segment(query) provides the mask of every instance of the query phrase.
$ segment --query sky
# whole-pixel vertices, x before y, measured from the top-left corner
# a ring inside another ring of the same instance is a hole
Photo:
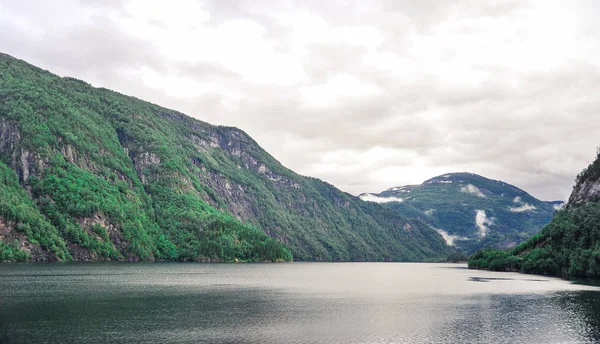
[[[75,1],[0,0],[0,51],[63,76],[69,76],[171,108],[210,123],[241,128],[284,165],[301,174],[318,177],[349,193],[376,192],[395,186],[420,183],[429,178],[449,172],[472,172],[517,185],[542,200],[564,200],[569,196],[575,176],[593,160],[600,142],[600,20],[600,1],[484,1],[386,0],[376,1],[249,1],[135,0]]]

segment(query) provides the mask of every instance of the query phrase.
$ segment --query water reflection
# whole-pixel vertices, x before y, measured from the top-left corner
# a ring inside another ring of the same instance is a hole
[[[481,273],[463,269],[446,269],[447,265],[424,264],[293,264],[268,265],[129,264],[125,265],[20,265],[0,266],[0,343],[66,342],[179,343],[387,343],[600,343],[600,293],[594,289],[555,279],[511,274]]]

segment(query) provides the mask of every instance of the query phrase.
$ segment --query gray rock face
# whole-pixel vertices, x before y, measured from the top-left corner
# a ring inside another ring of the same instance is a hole
[[[566,208],[570,208],[570,207],[584,204],[588,202],[595,202],[600,201],[600,146],[597,150],[596,159],[576,177],[576,183],[567,203]]]
[[[15,122],[0,119],[0,153],[10,154],[14,151],[16,143],[20,142],[20,134]]]
[[[0,119],[0,153],[10,158],[10,164],[18,173],[21,181],[26,182],[31,174],[35,174],[45,167],[45,162],[36,154],[34,154],[21,146],[21,134],[17,125],[15,122],[2,119]]]
[[[600,179],[596,180],[591,180],[587,179],[575,185],[575,186],[569,198],[567,207],[570,207],[574,205],[578,205],[586,203],[586,202],[600,199]]]
[[[203,183],[213,190],[214,192],[224,204],[228,211],[235,215],[239,220],[250,220],[257,217],[257,209],[252,205],[251,196],[246,194],[244,188],[240,185],[213,170],[199,176]],[[213,206],[218,207],[219,205],[216,199],[206,199]]]
[[[30,164],[29,162],[31,158],[31,153],[27,150],[22,149],[21,152],[20,156],[21,170],[21,176],[23,181],[26,182],[28,178],[30,173],[29,168],[30,170]]]
[[[151,152],[143,152],[136,155],[133,151],[129,151],[129,154],[134,164],[134,166],[138,176],[143,183],[147,183],[147,179],[145,171],[151,166],[155,166],[159,165],[161,161],[160,157],[156,154]]]

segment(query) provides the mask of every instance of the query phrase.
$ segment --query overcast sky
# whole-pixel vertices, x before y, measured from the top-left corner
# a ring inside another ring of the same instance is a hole
[[[600,136],[600,1],[400,1],[190,1],[186,0],[168,1],[54,1],[0,0],[0,50],[63,76],[71,76],[180,111],[210,123],[241,127],[283,164],[301,174],[319,177],[350,193],[374,192],[398,185],[413,184],[446,172],[468,171],[512,183],[545,200],[564,199],[569,195],[575,175],[593,160]]]

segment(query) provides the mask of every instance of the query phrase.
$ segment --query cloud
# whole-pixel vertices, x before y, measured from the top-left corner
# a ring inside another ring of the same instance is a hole
[[[478,228],[480,237],[484,237],[486,236],[488,231],[489,231],[489,226],[494,224],[494,219],[492,218],[487,218],[487,216],[485,210],[476,210],[475,221]]]
[[[515,203],[520,205],[516,207],[508,207],[509,211],[514,212],[524,212],[534,210],[536,209],[536,207],[530,204],[526,203],[523,202],[521,198],[521,197],[516,196],[513,200],[514,204]]]
[[[516,207],[509,207],[509,211],[514,212],[524,212],[534,210],[536,209],[536,207],[530,204],[526,203]]]
[[[400,202],[404,202],[402,198],[394,197],[383,197],[372,194],[366,193],[359,196],[363,201],[378,203]]]
[[[461,192],[471,194],[478,196],[476,197],[486,198],[485,194],[484,194],[475,186],[471,184],[467,184],[466,186],[462,186],[460,189]]]
[[[0,45],[4,52],[65,76],[71,76],[169,107],[211,123],[241,127],[283,164],[302,174],[318,177],[354,194],[384,190],[394,185],[419,184],[429,178],[452,171],[468,171],[513,184],[542,199],[567,199],[575,176],[593,160],[600,128],[589,124],[600,122],[600,24],[597,20],[600,4],[596,1],[450,1],[399,1],[385,0],[353,3],[292,1],[257,1],[249,2],[180,0],[176,5],[154,0],[75,2],[25,0],[0,3]]]
[[[464,237],[453,235],[450,234],[444,230],[436,228],[434,228],[442,237],[445,241],[447,245],[452,246],[454,246],[455,241],[460,240],[465,240],[466,238]]]

